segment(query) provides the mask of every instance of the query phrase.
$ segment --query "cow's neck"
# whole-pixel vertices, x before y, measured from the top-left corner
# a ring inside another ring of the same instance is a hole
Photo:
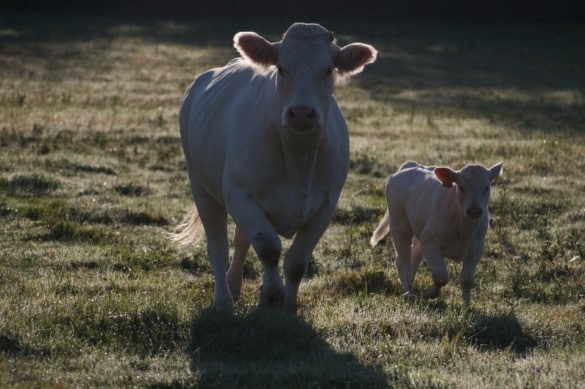
[[[315,172],[318,152],[321,139],[318,132],[309,133],[295,132],[289,130],[284,133],[282,137],[282,143],[284,154],[286,169],[286,173],[290,182],[293,186],[295,191],[300,195],[299,199],[302,203],[301,205],[305,210],[308,206],[307,201],[311,201],[309,195]]]

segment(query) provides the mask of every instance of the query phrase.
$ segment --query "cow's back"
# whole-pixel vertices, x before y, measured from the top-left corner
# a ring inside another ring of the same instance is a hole
[[[242,59],[234,59],[224,67],[212,69],[199,75],[186,91],[181,103],[180,118],[181,136],[188,139],[192,136],[203,136],[209,132],[213,132],[214,136],[222,136],[222,132],[229,132],[236,125],[241,125],[246,118],[234,116],[238,108],[244,105],[251,105],[250,102],[261,99],[268,103],[271,99],[262,97],[271,88],[266,88],[269,78],[262,74],[254,67]]]
[[[250,128],[262,128],[261,122],[253,123],[253,121],[271,111],[270,106],[273,100],[266,96],[270,94],[269,78],[247,62],[240,58],[233,60],[224,67],[213,69],[199,75],[187,90],[182,100],[180,111],[180,128],[184,151],[189,164],[189,174],[196,177],[217,200],[221,202],[221,186],[226,157],[231,145],[237,145],[242,148]],[[258,107],[265,108],[260,111]]]

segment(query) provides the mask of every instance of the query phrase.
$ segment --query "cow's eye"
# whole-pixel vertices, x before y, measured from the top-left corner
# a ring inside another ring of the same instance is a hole
[[[463,186],[460,186],[460,189],[461,193],[465,193],[465,190]]]
[[[333,74],[334,70],[334,68],[333,67],[329,67],[328,69],[327,67],[326,74],[327,76],[331,76]]]

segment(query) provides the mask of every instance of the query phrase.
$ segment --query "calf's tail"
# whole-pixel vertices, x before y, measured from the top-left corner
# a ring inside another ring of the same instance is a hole
[[[200,242],[204,235],[204,231],[202,223],[196,207],[193,205],[192,207],[170,234],[170,239],[181,246],[186,246],[191,244]]]
[[[389,218],[389,214],[388,209],[383,218],[380,222],[375,231],[374,231],[370,240],[370,246],[375,247],[390,231]]]

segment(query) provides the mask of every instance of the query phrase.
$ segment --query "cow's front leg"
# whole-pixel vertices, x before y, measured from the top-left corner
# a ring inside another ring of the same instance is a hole
[[[263,279],[260,302],[263,305],[278,307],[282,306],[284,298],[284,286],[280,276],[278,264],[282,249],[280,239],[275,232],[272,234],[267,230],[262,232],[258,232],[254,235],[251,242],[262,263],[264,272]]]
[[[262,210],[253,200],[242,191],[236,188],[232,188],[226,194],[226,208],[243,234],[251,244],[262,263],[264,272],[260,299],[262,305],[277,306],[282,305],[284,298],[284,285],[280,276],[278,266],[282,248],[280,238]]]
[[[441,296],[441,288],[448,282],[449,276],[443,255],[438,246],[431,243],[426,245],[423,241],[423,255],[425,258],[430,269],[433,281],[433,285],[425,290],[422,295],[426,298],[436,298]]]
[[[334,210],[324,206],[315,217],[306,225],[296,233],[294,240],[286,254],[284,261],[285,289],[285,301],[284,299],[285,310],[291,313],[296,313],[297,309],[298,292],[301,280],[305,274],[314,248],[328,226],[333,215]]]

